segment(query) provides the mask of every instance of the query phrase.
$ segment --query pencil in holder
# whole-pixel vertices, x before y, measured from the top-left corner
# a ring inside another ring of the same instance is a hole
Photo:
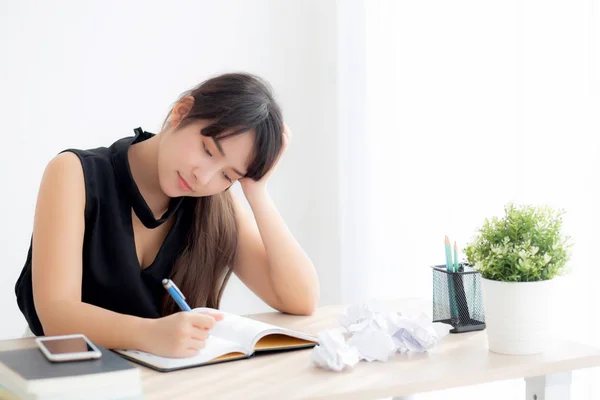
[[[462,262],[456,272],[448,271],[445,265],[433,266],[433,322],[442,322],[453,326],[449,333],[459,333],[486,329],[481,291],[481,275],[469,265]]]

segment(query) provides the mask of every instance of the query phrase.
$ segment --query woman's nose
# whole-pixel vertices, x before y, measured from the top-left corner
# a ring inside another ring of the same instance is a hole
[[[203,172],[195,172],[194,175],[198,184],[204,186],[205,186],[209,183],[211,178],[210,174],[205,171]]]
[[[198,185],[205,186],[210,182],[216,172],[214,168],[203,166],[205,167],[194,169],[193,174]]]

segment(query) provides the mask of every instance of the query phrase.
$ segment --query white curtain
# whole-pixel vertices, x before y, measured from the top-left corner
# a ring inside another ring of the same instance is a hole
[[[562,280],[560,292],[561,306],[556,311],[556,330],[561,336],[600,345],[600,309],[599,204],[600,84],[600,17],[597,0],[541,1],[366,1],[366,55],[368,183],[367,202],[369,211],[367,259],[369,297],[431,296],[431,265],[444,263],[443,239],[446,234],[463,248],[486,217],[502,214],[506,202],[545,204],[566,210],[564,228],[574,244],[570,273]],[[591,383],[600,377],[595,370],[575,374],[573,399],[600,398],[600,391]],[[480,389],[488,396],[522,396],[505,385],[507,392]],[[461,398],[479,398],[472,391],[461,392]]]

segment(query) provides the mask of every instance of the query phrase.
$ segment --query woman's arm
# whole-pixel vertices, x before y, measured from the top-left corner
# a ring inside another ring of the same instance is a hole
[[[319,286],[317,273],[311,261],[288,229],[268,193],[264,191],[247,197],[255,218],[236,201],[236,214],[239,233],[238,246],[234,268],[236,275],[255,293],[270,306],[282,312],[293,314],[308,315],[313,313],[318,303],[319,295]]]
[[[82,254],[85,225],[85,187],[82,166],[76,154],[66,152],[55,157],[46,168],[39,191],[34,222],[32,258],[32,280],[35,308],[46,335],[56,335],[82,333],[96,343],[107,348],[139,349],[167,356],[186,356],[194,354],[203,345],[209,329],[218,318],[196,313],[178,313],[171,316],[154,320],[121,314],[82,302]]]
[[[118,314],[81,302],[82,262],[82,252],[85,227],[84,211],[85,207],[85,190],[82,166],[76,154],[66,152],[55,157],[48,165],[43,176],[38,196],[34,221],[32,259],[32,282],[35,307],[46,335],[54,335],[72,333],[83,333],[92,340],[105,347],[114,347],[123,346],[127,348],[138,345],[135,332],[139,332],[144,321],[140,318]]]
[[[239,181],[254,215],[254,219],[236,200],[236,212],[239,234],[238,246],[234,269],[237,276],[255,293],[273,308],[283,312],[307,315],[313,313],[317,306],[319,298],[319,285],[317,273],[311,261],[288,229],[267,191],[267,183],[275,168],[274,166],[261,180],[256,182],[245,178]],[[276,164],[277,165],[291,141],[291,132],[285,124],[283,135],[283,147]]]

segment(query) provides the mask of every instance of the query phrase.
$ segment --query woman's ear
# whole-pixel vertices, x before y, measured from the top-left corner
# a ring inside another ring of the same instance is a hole
[[[187,115],[191,110],[195,104],[195,100],[193,96],[186,96],[179,101],[174,107],[169,118],[169,124],[171,127],[175,127],[180,124],[180,123]]]

